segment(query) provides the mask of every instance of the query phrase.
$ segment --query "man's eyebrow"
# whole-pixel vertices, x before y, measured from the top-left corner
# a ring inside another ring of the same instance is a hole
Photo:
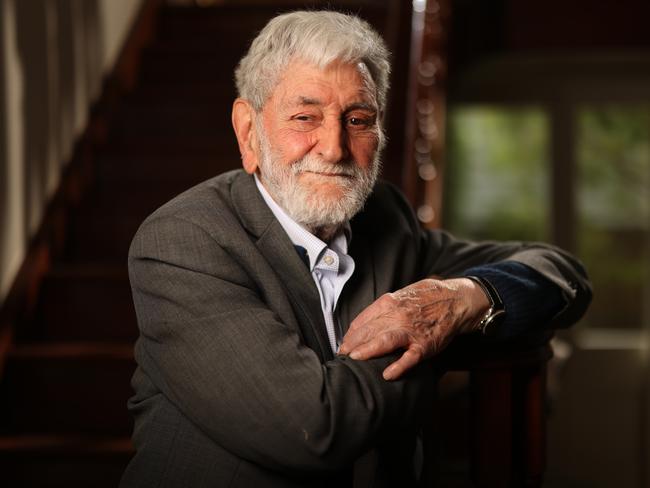
[[[345,108],[345,112],[348,112],[354,110],[365,110],[371,112],[376,112],[378,108],[374,105],[370,103],[364,102],[356,102],[351,104]]]
[[[372,112],[376,112],[377,108],[374,104],[366,102],[353,102],[353,103],[345,107],[345,113],[354,110],[366,110]],[[296,105],[301,106],[315,106],[322,105],[322,101],[320,99],[302,96],[299,96],[295,101]]]
[[[319,99],[302,96],[299,96],[297,100],[297,105],[322,105],[322,103]]]

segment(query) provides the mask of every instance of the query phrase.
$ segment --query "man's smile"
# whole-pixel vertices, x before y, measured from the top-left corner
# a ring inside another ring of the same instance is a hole
[[[355,177],[352,175],[343,173],[331,172],[314,171],[310,170],[305,170],[301,172],[304,174],[310,174],[318,176],[327,177],[339,177],[348,179],[352,179]]]

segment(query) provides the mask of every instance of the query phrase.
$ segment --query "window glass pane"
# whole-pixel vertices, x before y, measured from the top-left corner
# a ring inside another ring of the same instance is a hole
[[[578,253],[589,271],[595,288],[595,296],[585,321],[590,326],[600,327],[637,328],[648,322],[650,251],[650,104],[631,106],[609,106],[585,107],[579,110],[577,118],[577,162],[578,166],[577,201],[578,225],[577,229]]]
[[[475,239],[510,239],[543,240],[548,238],[548,181],[549,177],[548,152],[549,134],[547,117],[542,109],[534,107],[463,106],[450,109],[449,115],[449,140],[446,189],[445,194],[445,227],[459,235]]]

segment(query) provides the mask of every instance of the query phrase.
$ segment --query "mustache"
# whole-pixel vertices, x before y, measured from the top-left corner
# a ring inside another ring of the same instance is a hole
[[[323,173],[332,174],[343,176],[358,177],[362,170],[352,161],[343,161],[334,164],[326,162],[317,157],[309,156],[305,156],[291,165],[291,172],[295,175],[305,172]]]

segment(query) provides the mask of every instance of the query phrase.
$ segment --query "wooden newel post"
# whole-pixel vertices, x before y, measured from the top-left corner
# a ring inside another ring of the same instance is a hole
[[[546,345],[532,350],[520,351],[480,360],[470,368],[471,408],[471,477],[476,487],[538,487],[542,484],[546,458],[546,364],[551,355],[550,347]]]

